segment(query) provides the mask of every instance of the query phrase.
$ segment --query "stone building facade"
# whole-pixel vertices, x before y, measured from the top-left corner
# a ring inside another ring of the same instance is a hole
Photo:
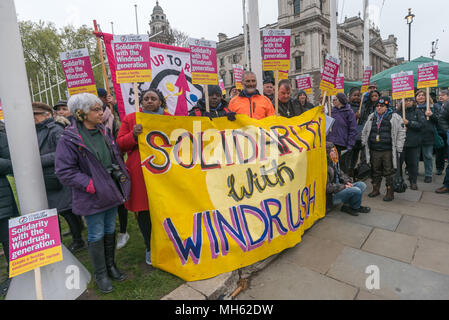
[[[312,100],[318,101],[319,93],[320,72],[326,55],[330,50],[330,0],[278,0],[278,7],[279,13],[277,22],[263,27],[260,29],[291,29],[291,60],[289,74],[289,78],[295,88],[295,79],[297,75],[309,73],[312,78],[312,85],[314,89]],[[360,16],[346,18],[344,22],[337,25],[339,57],[341,61],[340,72],[345,74],[345,81],[359,81],[363,76],[363,33],[364,23]],[[221,32],[218,36],[217,52],[218,68],[219,77],[224,80],[225,86],[228,90],[233,84],[232,64],[246,65],[244,49],[244,39],[243,34],[230,38]],[[379,28],[371,27],[370,32],[370,63],[373,67],[373,75],[397,64],[397,40],[392,34],[386,40],[382,39]]]

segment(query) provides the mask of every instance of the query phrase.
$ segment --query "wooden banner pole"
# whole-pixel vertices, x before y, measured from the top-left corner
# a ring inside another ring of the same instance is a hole
[[[426,103],[427,111],[431,111],[430,106],[430,89],[428,86],[426,89]],[[431,118],[427,117],[427,121],[428,120]]]
[[[279,87],[279,72],[277,69],[274,73],[275,75],[275,112],[276,116],[279,116],[279,90],[278,85]]]
[[[403,120],[406,120],[406,116],[405,107],[406,109],[405,104],[405,98],[402,98],[402,108]]]
[[[97,46],[99,53],[100,60],[102,65],[102,74],[103,72],[104,81],[108,97],[110,94],[110,90],[108,80],[105,63],[104,60],[103,51],[100,38],[98,37],[96,37],[97,41]],[[97,34],[99,32],[98,27],[96,20],[93,20],[94,25],[94,29]],[[111,111],[113,111],[113,106],[109,102],[108,106],[110,107]]]
[[[36,296],[36,300],[43,300],[42,282],[41,277],[41,272],[40,268],[36,268],[35,270],[34,268],[35,278],[35,282]]]
[[[332,116],[332,105],[331,96],[328,96],[328,112],[329,116]]]
[[[205,96],[206,111],[209,113],[210,111],[209,96],[208,89],[208,85],[204,85],[203,88],[204,88]]]

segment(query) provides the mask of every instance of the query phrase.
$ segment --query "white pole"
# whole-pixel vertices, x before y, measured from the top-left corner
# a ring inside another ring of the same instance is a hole
[[[243,27],[244,37],[245,57],[245,66],[244,64],[245,69],[248,69],[249,64],[248,45],[248,33],[247,18],[246,1],[244,0],[242,0],[243,12]]]
[[[262,63],[261,44],[259,23],[259,19],[258,0],[248,0],[248,17],[250,49],[251,57],[250,70],[255,73],[257,81],[257,88],[261,94],[263,91],[263,84]]]
[[[31,95],[31,100],[34,101],[34,95],[32,81],[30,78],[29,80]]]
[[[54,104],[54,100],[52,87],[51,83],[51,79],[49,69],[47,69],[48,79],[49,84],[49,88],[51,99],[52,105],[51,105],[53,108]]]
[[[332,56],[338,58],[338,50],[337,29],[337,0],[330,0],[330,52]]]
[[[137,4],[135,4],[135,12],[136,26],[137,34],[139,34],[138,22],[137,9]]]
[[[46,103],[49,104],[48,92],[47,87],[45,75],[44,71],[43,74],[44,88],[46,99]]]
[[[370,50],[369,45],[370,41],[369,28],[370,23],[369,14],[369,0],[364,0],[364,59],[363,64],[364,62],[364,67],[366,67],[370,66]]]
[[[59,100],[63,100],[61,98],[60,83],[59,85],[58,67],[56,61],[55,63],[55,69],[56,81],[58,92],[58,93]]]
[[[3,109],[4,113],[6,130],[21,214],[26,214],[49,208],[46,194],[34,120],[31,105],[31,98],[29,94],[25,63],[15,7],[13,0],[0,0],[0,43],[6,44],[0,52],[0,95],[4,103]],[[62,246],[64,261],[40,268],[42,283],[43,299],[55,300],[76,299],[85,291],[90,280],[90,276],[86,269],[79,262],[66,248]],[[35,286],[34,278],[35,272],[27,272],[12,279],[6,298],[8,300],[29,300],[38,298]],[[68,276],[65,272],[68,266],[78,269],[79,289],[66,287]]]
[[[37,73],[37,79],[38,87],[39,95],[40,99],[39,102],[42,102],[42,96],[40,84],[39,76]]]

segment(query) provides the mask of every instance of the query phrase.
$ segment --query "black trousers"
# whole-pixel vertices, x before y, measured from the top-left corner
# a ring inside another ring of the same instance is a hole
[[[445,165],[445,158],[449,157],[448,156],[448,147],[446,139],[448,137],[444,136],[444,137],[440,135],[442,138],[444,142],[444,147],[439,149],[435,149],[435,155],[436,153],[435,160],[435,166],[438,172],[439,171],[444,171]]]
[[[400,164],[401,162],[401,170],[404,162],[405,162],[408,173],[409,180],[411,184],[417,184],[418,168],[416,159],[418,158],[420,151],[420,147],[405,147],[401,155]]]
[[[150,249],[151,231],[151,222],[150,215],[149,211],[142,211],[137,213],[137,217],[138,225],[144,239],[144,241],[147,251],[151,250]]]
[[[372,179],[372,183],[380,185],[384,176],[386,179],[386,186],[392,186],[395,173],[395,170],[393,164],[393,156],[391,150],[387,151],[380,151],[370,150],[371,160],[370,158],[371,165]]]
[[[351,151],[345,152],[342,156],[342,152],[346,150],[346,148],[341,146],[335,145],[336,148],[338,153],[340,166],[340,168],[346,175],[348,172],[349,167],[350,169],[350,164],[352,153]]]

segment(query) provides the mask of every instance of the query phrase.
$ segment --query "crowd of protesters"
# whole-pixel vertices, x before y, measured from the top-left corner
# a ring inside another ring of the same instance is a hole
[[[66,220],[72,239],[68,249],[74,252],[87,248],[94,273],[94,280],[101,292],[107,293],[113,290],[112,280],[121,281],[127,277],[115,264],[115,250],[124,247],[130,237],[127,231],[128,211],[134,213],[146,247],[145,262],[151,266],[151,214],[141,166],[138,138],[143,132],[142,125],[136,123],[136,113],[128,114],[120,123],[114,98],[103,89],[98,89],[98,97],[88,93],[74,95],[67,101],[60,101],[53,107],[37,102],[32,105],[49,206],[57,209],[59,214]],[[417,190],[418,165],[422,153],[425,169],[425,183],[432,182],[434,145],[438,137],[442,138],[443,146],[436,150],[436,162],[437,174],[442,174],[447,156],[446,133],[449,129],[449,92],[445,90],[440,91],[439,100],[427,109],[425,93],[417,90],[416,97],[406,99],[404,106],[393,107],[390,98],[383,96],[373,84],[363,97],[358,88],[352,88],[348,95],[338,93],[327,108],[335,121],[327,137],[327,208],[342,203],[341,211],[358,217],[359,213],[370,213],[370,208],[362,205],[362,195],[368,186],[362,181],[363,171],[371,175],[373,189],[368,197],[380,196],[381,181],[385,177],[387,191],[383,201],[392,201],[394,197],[393,177],[405,165],[411,189]],[[264,79],[263,94],[257,90],[256,74],[247,71],[243,74],[242,91],[233,86],[229,92],[230,100],[224,99],[220,86],[207,86],[209,111],[203,98],[190,110],[189,115],[213,118],[225,117],[234,122],[236,114],[244,114],[257,120],[275,115],[274,79]],[[8,263],[8,219],[18,216],[18,210],[7,176],[13,174],[4,124],[0,123],[0,239]],[[290,119],[316,107],[310,101],[305,91],[300,90],[295,95],[289,79],[278,82],[278,111],[280,116]],[[158,89],[150,89],[140,94],[141,113],[169,116],[165,99]],[[444,185],[436,193],[449,193],[449,169],[448,165]],[[87,227],[87,246],[82,237],[82,229]],[[118,215],[119,232],[116,236],[116,221]]]

